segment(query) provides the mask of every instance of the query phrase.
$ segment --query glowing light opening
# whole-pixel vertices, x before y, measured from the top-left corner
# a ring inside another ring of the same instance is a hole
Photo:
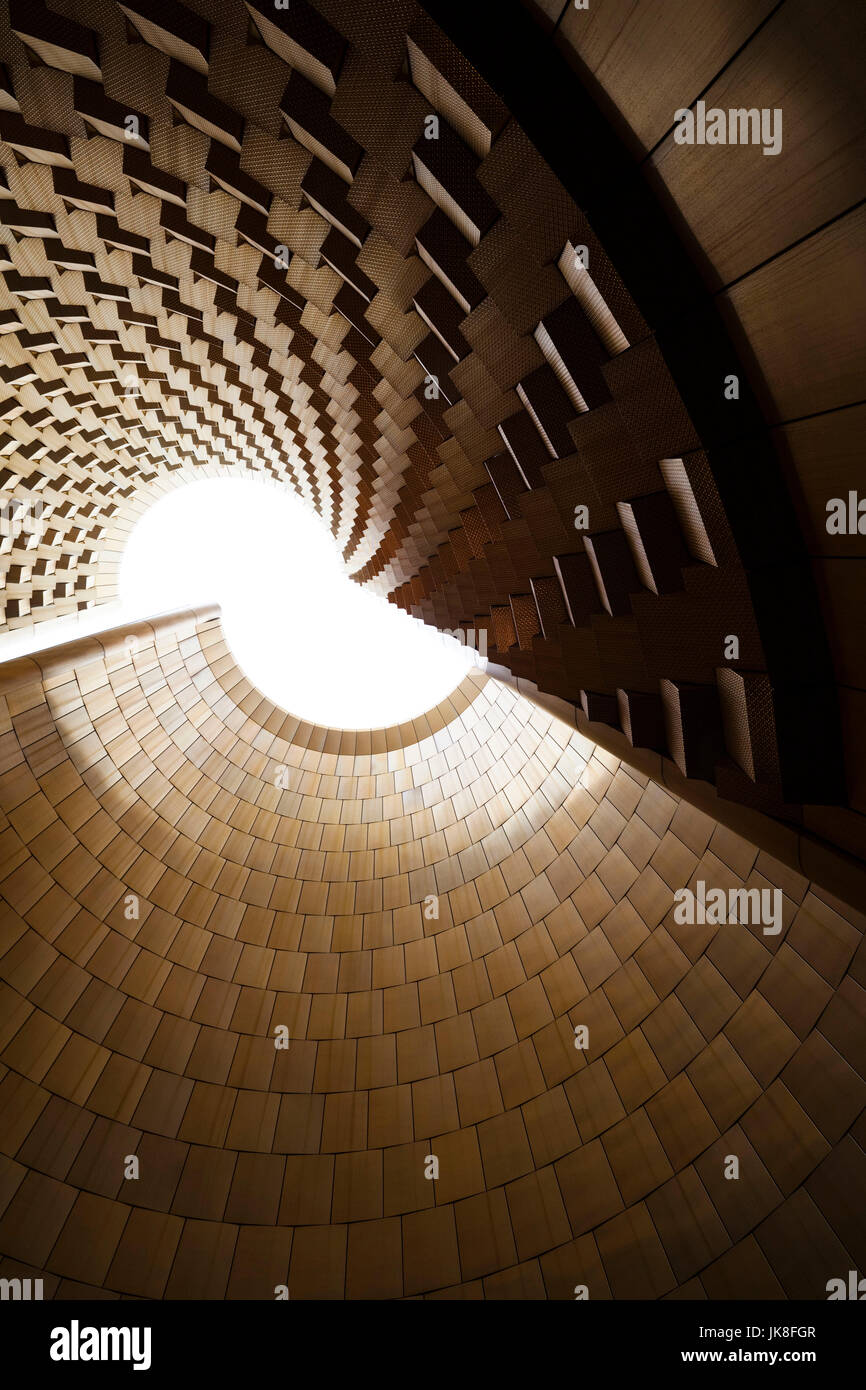
[[[377,595],[352,582],[334,540],[324,523],[302,500],[284,488],[253,480],[222,478],[197,481],[168,493],[144,513],[129,537],[120,565],[119,588],[123,615],[140,616],[216,602],[221,606],[224,635],[241,669],[262,693],[289,712],[316,723],[343,728],[377,728],[417,717],[451,693],[479,658],[472,649],[407,615]]]

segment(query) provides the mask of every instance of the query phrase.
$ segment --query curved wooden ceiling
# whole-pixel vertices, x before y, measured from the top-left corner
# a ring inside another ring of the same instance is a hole
[[[133,650],[122,633],[1,668],[3,868],[2,956],[0,1272],[41,1274],[48,1297],[269,1298],[286,1283],[293,1298],[568,1298],[584,1283],[591,1298],[819,1298],[828,1278],[862,1260],[863,1101],[864,918],[501,684],[476,674],[413,728],[345,735],[301,724],[266,702],[232,663],[215,617],[196,613],[138,628]],[[699,882],[780,891],[784,930],[677,924],[673,889]],[[741,1182],[725,1176],[730,1154],[741,1162]],[[124,1176],[132,1154],[140,1176]]]
[[[430,7],[484,71],[418,6],[291,5],[92,4],[12,4],[5,39],[3,251],[3,492],[41,504],[45,533],[4,538],[5,622],[13,627],[111,597],[122,540],[144,505],[167,486],[220,467],[261,470],[297,489],[327,520],[357,578],[439,627],[485,629],[492,659],[673,760],[687,776],[714,782],[725,797],[783,818],[863,858],[861,777],[847,757],[863,684],[847,631],[856,620],[833,547],[815,514],[815,486],[848,495],[844,437],[858,385],[848,324],[860,321],[850,269],[863,228],[856,143],[832,121],[809,141],[803,81],[822,93],[830,78],[809,53],[810,24],[794,3],[770,17],[716,12],[676,55],[663,89],[688,94],[715,70],[725,92],[740,69],[749,100],[764,80],[787,109],[784,154],[768,161],[760,148],[699,151],[672,144],[660,96],[644,111],[622,67],[648,44],[640,8],[608,52],[602,43],[608,18],[566,12],[554,35],[513,3],[502,16],[520,43],[485,46],[483,13],[441,3]],[[781,24],[789,38],[773,87],[771,38]],[[823,65],[839,56],[854,36],[838,30]],[[728,375],[740,378],[739,398],[725,399]],[[488,71],[535,141],[484,77]]]
[[[296,490],[326,519],[356,579],[434,625],[485,632],[492,666],[578,723],[578,733],[500,682],[475,677],[420,722],[366,735],[314,729],[266,703],[233,665],[212,612],[141,627],[138,647],[90,642],[0,668],[1,1271],[39,1270],[53,1295],[265,1297],[287,1280],[295,1297],[567,1297],[584,1281],[594,1297],[822,1297],[827,1278],[865,1264],[863,1220],[851,1197],[863,1179],[864,741],[863,536],[827,532],[826,502],[858,489],[863,408],[863,119],[856,114],[863,7],[686,2],[571,7],[560,0],[503,0],[496,10],[439,0],[292,0],[288,9],[242,0],[14,0],[0,15],[0,526],[3,631],[110,600],[125,539],[140,513],[169,487],[223,471],[262,473]],[[783,892],[785,932],[677,927],[672,893],[697,879]],[[680,147],[671,137],[674,111],[706,101],[784,109],[784,149]],[[749,1183],[723,1181],[726,1154],[740,1154]],[[132,1151],[143,1159],[134,1189],[117,1166]],[[573,1047],[574,1026],[586,1022],[590,1052]],[[272,1046],[280,1022],[293,1038],[286,1054]]]

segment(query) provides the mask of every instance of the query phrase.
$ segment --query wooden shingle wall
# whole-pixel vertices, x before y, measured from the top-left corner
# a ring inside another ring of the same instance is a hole
[[[476,673],[428,716],[395,730],[346,734],[301,724],[263,700],[233,664],[214,614],[202,611],[0,667],[0,1275],[42,1275],[46,1297],[269,1298],[286,1283],[293,1299],[436,1297],[572,1299],[579,1283],[595,1298],[823,1298],[826,1281],[864,1263],[863,1213],[866,959],[863,916],[497,681]],[[674,916],[674,890],[703,881],[715,887],[779,890],[783,930],[770,936],[758,925],[679,925]],[[725,1178],[730,1154],[740,1159],[740,1181]],[[123,1176],[133,1154],[140,1176]]]

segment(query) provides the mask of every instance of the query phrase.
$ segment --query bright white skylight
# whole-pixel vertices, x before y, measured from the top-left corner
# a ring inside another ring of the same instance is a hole
[[[146,511],[131,534],[121,561],[120,588],[123,616],[147,615],[214,602],[221,604],[224,634],[239,665],[260,691],[288,711],[317,723],[344,728],[377,728],[418,716],[450,694],[477,659],[472,650],[408,615],[350,579],[331,533],[306,503],[283,487],[254,480],[220,478],[200,480],[173,490]]]

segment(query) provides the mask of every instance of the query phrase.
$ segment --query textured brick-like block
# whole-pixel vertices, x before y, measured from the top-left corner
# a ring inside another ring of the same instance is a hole
[[[685,776],[712,780],[715,762],[721,756],[723,745],[718,691],[715,686],[701,686],[662,679],[660,688],[664,710],[667,744],[670,755]]]
[[[676,591],[683,588],[682,568],[690,563],[690,557],[682,536],[673,506],[667,493],[658,493],[617,503],[617,511],[632,553],[636,569],[645,587],[657,595]]]
[[[595,579],[601,603],[606,612],[613,616],[630,613],[631,609],[631,595],[637,592],[640,587],[640,578],[625,535],[622,529],[585,536],[584,543]]]

